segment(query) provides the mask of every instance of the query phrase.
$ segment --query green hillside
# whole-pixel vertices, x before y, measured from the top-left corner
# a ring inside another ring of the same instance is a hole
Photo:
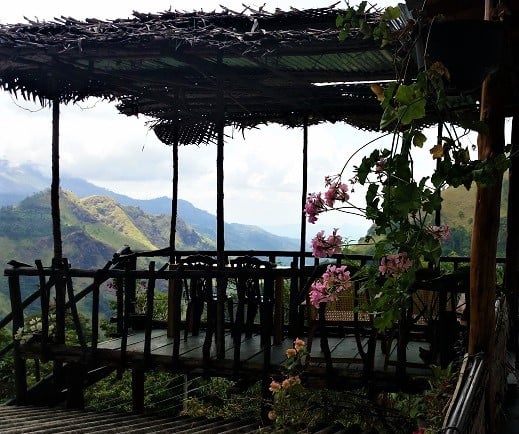
[[[121,206],[113,198],[97,196],[79,199],[70,192],[62,191],[60,201],[63,254],[69,260],[73,267],[94,269],[102,266],[112,257],[113,253],[125,245],[129,245],[136,250],[151,250],[169,246],[170,220],[169,216],[147,214],[138,208]],[[48,190],[26,198],[15,206],[0,207],[0,263],[5,264],[12,259],[33,264],[35,259],[41,259],[45,265],[49,264],[53,255],[52,226],[50,207],[50,193]],[[182,220],[177,218],[177,248],[195,250],[214,249],[214,242],[200,235]],[[0,318],[9,310],[7,279],[3,276],[0,280]]]
[[[468,192],[464,187],[452,188],[448,188],[442,192],[442,203],[441,216],[442,224],[446,224],[450,226],[452,234],[451,238],[444,243],[443,248],[443,255],[455,254],[465,256],[470,256],[470,243],[474,214],[476,194],[476,187],[474,184]],[[505,255],[506,243],[507,207],[509,184],[508,171],[504,176],[501,196],[500,225],[497,250],[497,255],[501,257]]]
[[[475,183],[469,191],[464,187],[453,188],[449,187],[442,192],[441,224],[449,225],[452,234],[450,238],[442,243],[442,255],[470,256],[470,250],[471,234],[474,215],[476,192]],[[504,175],[501,197],[500,225],[497,254],[501,257],[505,255],[506,243],[507,206],[509,183],[508,172]],[[351,248],[352,253],[369,255],[373,253],[373,245],[356,245]],[[368,235],[374,236],[374,227],[368,231]]]
[[[443,201],[441,214],[443,223],[453,227],[462,227],[466,229],[470,229],[473,221],[473,217],[476,193],[476,187],[474,184],[468,192],[464,187],[452,188],[448,188],[442,192]],[[501,217],[506,217],[507,213],[507,200],[509,184],[508,173],[506,173],[503,182],[501,198],[501,209],[500,213]]]

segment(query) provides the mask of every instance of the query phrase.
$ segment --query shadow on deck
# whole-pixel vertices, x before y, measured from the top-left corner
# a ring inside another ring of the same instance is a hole
[[[214,342],[211,348],[210,360],[204,362],[203,351],[205,335],[191,336],[180,342],[179,357],[175,362],[173,356],[174,339],[167,336],[166,330],[152,330],[151,337],[150,354],[146,357],[145,347],[145,333],[141,331],[130,332],[127,337],[126,351],[121,352],[121,338],[114,338],[99,343],[97,350],[87,352],[76,346],[52,345],[47,348],[47,356],[51,359],[75,363],[85,363],[93,367],[106,366],[116,368],[124,366],[130,369],[146,367],[148,369],[156,368],[182,374],[225,377],[233,379],[270,377],[280,375],[280,366],[286,358],[286,350],[293,346],[293,339],[285,337],[280,344],[271,346],[270,353],[271,365],[265,368],[265,355],[260,336],[256,334],[249,338],[243,338],[240,345],[241,353],[239,368],[236,369],[233,340],[229,332],[225,336],[225,353],[223,358],[217,358]],[[394,389],[396,382],[396,343],[392,349],[389,357],[382,351],[383,341],[377,342],[374,360],[374,370],[367,375],[354,336],[348,335],[344,337],[328,337],[328,343],[331,353],[332,369],[326,366],[325,356],[319,346],[320,337],[317,337],[305,369],[305,377],[308,385],[314,387],[342,388],[346,389],[364,387],[369,383],[377,390]],[[430,369],[419,357],[419,348],[429,346],[422,342],[408,342],[407,381],[398,387],[417,389],[427,387],[423,379],[430,375]],[[23,345],[22,351],[26,357],[41,357],[41,346],[36,343]]]

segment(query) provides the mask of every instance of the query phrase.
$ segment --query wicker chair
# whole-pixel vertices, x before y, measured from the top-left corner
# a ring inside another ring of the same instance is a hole
[[[360,294],[360,281],[356,280],[349,289],[342,291],[336,301],[321,304],[318,310],[311,305],[307,296],[308,325],[309,329],[307,347],[310,354],[307,359],[307,364],[316,362],[317,363],[324,361],[329,372],[333,369],[333,363],[362,363],[365,372],[371,372],[374,367],[374,359],[377,333],[373,326],[373,315],[363,312],[359,312],[357,308],[367,301],[367,294]],[[357,354],[361,357],[332,357],[328,341],[328,333],[335,328],[341,335],[349,331],[355,338],[357,349]],[[317,266],[304,287],[308,295],[311,284],[323,274],[328,264],[322,264]],[[318,357],[311,354],[313,341],[318,330],[320,335],[320,346],[323,357]],[[352,276],[359,270],[355,267],[347,267]]]
[[[468,269],[461,269],[452,273],[442,274],[434,270],[425,268],[417,270],[415,281],[413,285],[409,308],[402,314],[401,326],[390,331],[387,335],[384,367],[391,365],[400,365],[399,369],[403,371],[405,366],[418,366],[422,364],[408,363],[405,351],[409,341],[422,341],[429,343],[429,348],[419,348],[419,354],[424,366],[434,362],[446,365],[451,358],[456,336],[455,332],[462,318],[457,318],[458,312],[462,315],[467,313],[465,307],[460,305],[469,287],[469,278]],[[397,361],[391,361],[390,357],[394,349],[392,343],[394,339],[398,339],[397,350]]]

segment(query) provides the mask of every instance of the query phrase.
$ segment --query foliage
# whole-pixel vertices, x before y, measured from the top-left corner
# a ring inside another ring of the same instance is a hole
[[[343,427],[350,432],[410,433],[415,425],[415,416],[398,406],[388,404],[388,399],[382,396],[371,397],[363,390],[340,391],[325,389],[313,390],[305,387],[304,360],[308,353],[302,340],[296,339],[292,348],[287,349],[286,358],[282,366],[283,377],[278,380],[273,380],[270,385],[270,389],[273,395],[272,409],[268,416],[274,421],[275,432],[291,433],[296,432],[313,432],[325,427],[335,426]],[[416,396],[416,401],[421,400],[422,396]]]
[[[391,140],[388,146],[383,145],[362,158],[361,163],[353,168],[350,175],[346,175],[351,157],[338,174],[325,177],[325,193],[309,193],[305,209],[309,223],[315,223],[320,213],[333,210],[362,215],[373,222],[374,234],[364,240],[373,244],[374,257],[380,265],[366,265],[350,279],[362,280],[362,290],[367,296],[368,301],[362,308],[376,315],[375,326],[382,331],[391,327],[400,317],[402,309],[407,305],[416,271],[427,264],[437,266],[442,252],[442,244],[452,235],[448,225],[433,226],[433,217],[441,205],[441,191],[449,186],[470,188],[474,182],[482,186],[492,184],[498,173],[506,170],[510,161],[505,153],[485,161],[471,160],[468,146],[461,140],[468,130],[485,133],[487,127],[479,121],[469,121],[456,110],[461,98],[447,95],[445,84],[450,78],[449,71],[439,62],[428,65],[413,77],[406,76],[406,63],[411,54],[423,23],[411,23],[396,34],[390,32],[390,21],[399,15],[399,8],[387,8],[376,23],[370,22],[366,1],[356,8],[348,6],[346,13],[338,17],[337,24],[340,29],[340,38],[361,35],[379,40],[383,46],[398,40],[398,52],[395,56],[396,70],[403,72],[384,88],[376,83],[370,87],[380,102],[382,111],[380,128]],[[413,150],[425,146],[427,139],[422,130],[428,121],[438,123],[443,134],[430,149],[431,158],[436,162],[436,169],[428,176],[418,176],[413,159]],[[321,230],[311,243],[316,257],[330,256],[337,252],[341,238],[336,231],[327,238]],[[348,192],[356,185],[362,185],[366,190],[364,207],[354,205]],[[326,279],[320,278],[321,293],[327,294]],[[460,136],[456,126],[461,126],[466,131]],[[332,293],[338,293],[341,289],[334,287]],[[344,289],[351,284],[346,278]],[[376,142],[372,141],[358,151]]]
[[[190,387],[189,396],[185,401],[182,414],[192,416],[235,418],[258,420],[260,419],[260,407],[261,401],[260,382],[254,384],[243,392],[237,393],[233,391],[235,384],[230,380],[218,377],[214,377],[209,379],[197,378]]]
[[[272,409],[269,413],[269,419],[273,420],[277,430],[284,432],[295,432],[307,426],[314,426],[315,424],[313,417],[316,413],[312,411],[312,406],[313,394],[308,391],[302,384],[301,377],[303,370],[303,360],[308,354],[305,346],[305,342],[298,338],[294,341],[293,348],[286,349],[286,358],[283,363],[282,368],[285,377],[280,382],[273,380],[270,385],[269,389],[273,395],[273,402]]]
[[[0,403],[4,402],[7,399],[14,395],[14,368],[12,356],[9,354],[1,358],[0,359]],[[3,349],[6,345],[10,343],[12,338],[9,332],[4,329],[0,329],[0,349]]]
[[[86,408],[97,411],[108,410],[128,413],[132,411],[132,397],[131,376],[130,371],[124,371],[120,376],[116,373],[113,373],[86,389],[85,394],[85,398]],[[166,372],[158,371],[149,371],[146,373],[144,386],[145,392],[145,400],[144,404],[147,413],[166,412],[169,414],[178,414],[182,407],[183,389],[183,376]]]

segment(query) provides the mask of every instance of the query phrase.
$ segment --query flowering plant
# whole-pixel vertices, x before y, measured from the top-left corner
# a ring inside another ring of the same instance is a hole
[[[376,315],[375,326],[382,330],[392,326],[408,302],[416,271],[427,264],[437,267],[441,253],[441,243],[451,236],[450,228],[437,222],[441,205],[440,191],[448,186],[457,187],[462,185],[469,189],[473,182],[483,185],[492,184],[496,173],[507,169],[510,157],[504,153],[485,160],[472,160],[468,147],[462,139],[471,131],[485,133],[489,128],[473,115],[467,116],[467,107],[475,107],[475,102],[468,95],[450,95],[446,86],[450,79],[449,70],[440,62],[429,63],[414,77],[405,77],[409,59],[416,51],[416,41],[430,36],[419,33],[428,27],[421,23],[406,19],[407,25],[399,30],[395,22],[400,16],[400,7],[389,7],[379,15],[379,20],[372,20],[369,14],[377,9],[363,0],[357,7],[350,6],[336,18],[340,41],[346,38],[352,33],[380,41],[382,46],[390,44],[395,50],[395,64],[400,64],[403,73],[385,87],[372,83],[371,89],[381,105],[380,129],[383,138],[390,139],[389,143],[375,148],[378,138],[366,144],[355,154],[369,146],[373,148],[351,172],[348,183],[345,176],[351,157],[338,174],[325,177],[323,192],[313,192],[308,195],[304,210],[310,224],[316,223],[321,213],[333,210],[360,215],[373,222],[372,233],[363,240],[373,246],[375,264],[364,265],[355,275],[338,277],[337,270],[329,270],[311,286],[310,297],[313,305],[332,300],[356,278],[362,281],[361,289],[367,296],[368,304],[360,307]],[[438,123],[438,139],[430,148],[430,154],[437,166],[428,176],[419,177],[415,171],[413,154],[417,148],[423,148],[427,141],[423,126],[432,123]],[[345,244],[335,228],[328,237],[323,231],[318,232],[311,242],[314,257],[323,258],[340,253]],[[356,185],[365,187],[365,204],[356,207],[350,200]]]
[[[324,274],[314,282],[312,284],[310,290],[310,302],[314,307],[319,308],[319,304],[331,301],[336,301],[342,291],[346,290],[351,287],[352,284],[350,280],[350,273],[345,265],[341,266],[329,265],[328,266]]]
[[[305,343],[302,339],[296,338],[293,344],[293,347],[286,350],[286,358],[282,365],[284,376],[280,381],[272,380],[269,389],[272,393],[273,397],[273,402],[272,409],[268,415],[269,419],[273,421],[277,430],[285,432],[305,427],[304,423],[308,423],[308,413],[304,418],[302,413],[308,411],[306,400],[307,395],[305,387],[302,384],[301,377],[303,370],[303,360],[308,354]]]

